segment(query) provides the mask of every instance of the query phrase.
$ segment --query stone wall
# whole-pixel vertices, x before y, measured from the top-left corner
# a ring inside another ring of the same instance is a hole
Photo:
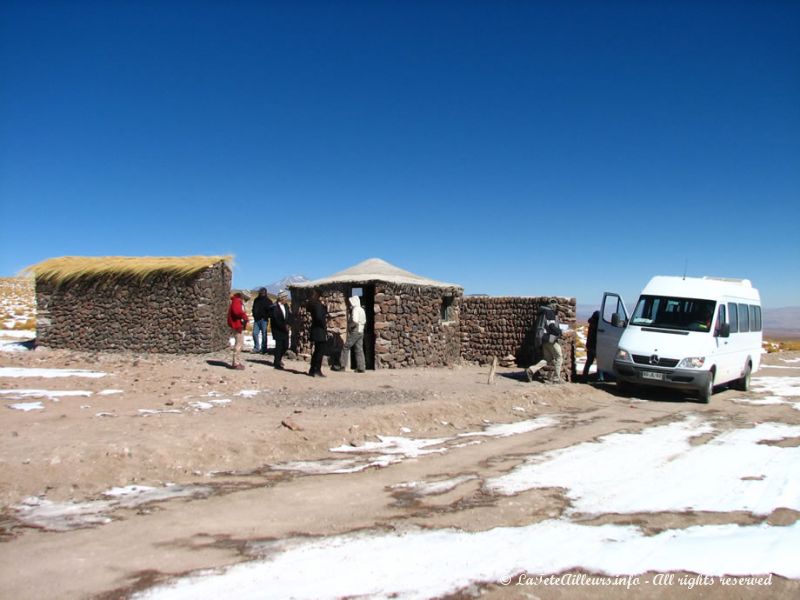
[[[375,344],[376,366],[392,368],[420,366],[438,367],[451,365],[460,362],[460,305],[462,298],[462,290],[455,288],[421,287],[389,284],[377,284],[376,288],[375,305]],[[442,304],[445,298],[451,298],[447,320],[442,320]]]
[[[518,366],[526,367],[534,362],[533,342],[536,319],[540,307],[551,302],[556,303],[560,322],[574,327],[576,319],[576,302],[575,298],[551,297],[490,297],[476,296],[463,298],[461,304],[461,355],[463,359],[472,362],[487,363],[494,357],[500,359],[510,355],[514,357]],[[564,371],[563,376],[569,380],[574,372],[574,334],[569,334],[562,337],[561,344],[564,355]]]
[[[133,279],[85,278],[59,283],[36,279],[37,320],[37,343],[48,347],[98,351],[123,351],[173,353],[202,353],[218,351],[229,347],[230,330],[227,325],[227,311],[230,299],[231,271],[225,263],[220,262],[190,277],[179,277],[163,273],[152,275],[141,281]]]
[[[352,287],[369,288],[374,284],[374,316],[373,329],[365,331],[365,338],[372,334],[374,340],[365,339],[365,353],[369,352],[370,346],[374,347],[374,365],[376,369],[421,366],[444,366],[457,363],[460,359],[460,338],[459,317],[461,288],[426,287],[376,282],[370,285],[355,283],[336,284],[320,287],[321,300],[327,307],[329,316],[328,327],[329,334],[326,354],[335,363],[346,337],[347,313],[345,304]],[[292,338],[292,349],[303,358],[310,356],[312,345],[309,338],[310,317],[304,306],[313,291],[308,288],[291,288],[292,304],[295,326]],[[442,305],[445,298],[450,299],[447,320],[442,320]]]

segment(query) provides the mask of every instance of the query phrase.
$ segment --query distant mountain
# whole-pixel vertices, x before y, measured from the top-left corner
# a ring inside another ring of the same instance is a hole
[[[308,278],[302,275],[289,275],[278,281],[268,284],[266,287],[269,293],[276,295],[279,291],[287,289],[289,285],[308,281]]]
[[[595,310],[599,310],[599,306],[594,305],[590,305],[578,304],[576,307],[576,319],[579,323],[581,322],[586,323],[591,315]]]
[[[762,309],[763,314],[762,318],[764,334],[767,336],[780,338],[784,337],[791,338],[796,338],[800,337],[800,307],[784,307],[782,308]]]

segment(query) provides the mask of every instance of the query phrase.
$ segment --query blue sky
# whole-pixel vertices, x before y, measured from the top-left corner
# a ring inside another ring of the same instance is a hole
[[[634,297],[653,274],[678,274],[747,277],[760,289],[766,308],[800,304],[800,2],[448,2],[438,1],[244,2],[4,1],[0,11],[0,275],[12,275],[29,265],[54,256],[235,254],[234,286],[253,287],[296,273],[319,278],[374,256],[423,275],[464,285],[466,293],[576,296],[580,304],[598,303],[604,289]]]

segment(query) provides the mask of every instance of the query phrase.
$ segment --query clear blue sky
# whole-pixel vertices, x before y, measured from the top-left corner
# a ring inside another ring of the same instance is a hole
[[[596,303],[606,288],[634,297],[653,274],[687,274],[751,278],[768,308],[800,304],[800,8],[797,1],[708,2],[364,1],[289,2],[4,1],[0,7],[0,275],[11,275],[40,260],[61,255],[235,255],[234,286],[252,287],[296,273],[319,278],[375,256],[419,274],[464,285],[466,293],[576,296],[580,304]]]

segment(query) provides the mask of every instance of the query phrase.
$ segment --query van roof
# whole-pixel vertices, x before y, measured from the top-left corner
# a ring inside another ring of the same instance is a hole
[[[761,302],[758,290],[754,288],[749,279],[732,279],[706,276],[702,277],[654,276],[641,292],[646,295],[672,296],[676,297],[716,299],[724,296],[757,302]]]

